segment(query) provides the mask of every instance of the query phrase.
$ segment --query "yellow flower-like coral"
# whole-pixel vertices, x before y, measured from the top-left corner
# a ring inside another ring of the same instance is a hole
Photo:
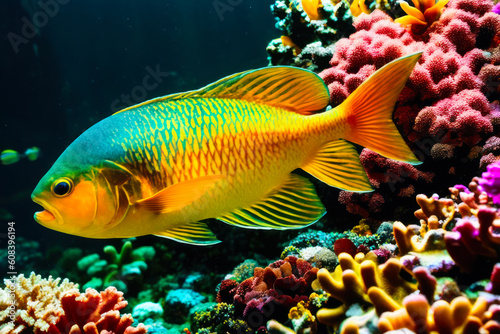
[[[411,26],[412,33],[418,34],[422,34],[433,22],[437,21],[440,16],[442,10],[449,0],[438,0],[436,3],[435,0],[412,0],[415,7],[411,7],[406,1],[401,1],[400,6],[408,15],[396,19],[395,22],[402,24],[404,26]]]
[[[320,20],[323,18],[322,11],[323,6],[321,0],[302,0],[301,3],[302,7],[304,11],[311,20]]]
[[[350,7],[350,11],[352,15],[356,17],[362,14],[362,13],[369,14],[371,13],[370,9],[368,7],[365,2],[365,0],[353,0]]]

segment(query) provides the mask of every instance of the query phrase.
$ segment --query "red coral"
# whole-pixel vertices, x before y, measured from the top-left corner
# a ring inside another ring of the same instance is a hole
[[[307,301],[309,294],[313,291],[311,287],[312,282],[317,278],[317,268],[313,268],[307,261],[292,256],[288,256],[283,260],[279,260],[271,264],[265,268],[254,268],[254,276],[244,281],[235,288],[230,280],[225,280],[221,286],[227,286],[231,292],[229,295],[234,291],[234,298],[229,302],[235,304],[235,314],[242,316],[247,319],[250,325],[256,328],[272,318],[282,321],[286,321],[289,310],[301,301]],[[254,318],[265,319],[261,322],[254,324]]]
[[[100,293],[95,290],[90,288],[86,290],[85,294],[81,294],[77,291],[72,291],[65,294],[61,299],[61,303],[64,313],[60,318],[56,325],[52,325],[49,331],[51,334],[68,333],[76,334],[83,333],[87,334],[94,333],[99,333],[104,334],[108,333],[121,334],[142,334],[147,332],[146,328],[141,324],[137,328],[131,327],[133,320],[130,314],[121,316],[119,311],[128,305],[123,297],[123,293],[118,291],[113,287],[109,287]]]
[[[222,303],[222,302],[231,304],[232,303],[233,303],[235,293],[238,286],[238,284],[235,280],[229,279],[227,279],[222,281],[218,289],[216,299],[217,303]]]
[[[360,155],[361,162],[366,171],[371,184],[378,188],[382,184],[386,184],[393,185],[398,182],[401,183],[408,179],[417,180],[424,180],[427,182],[431,182],[434,176],[433,173],[420,171],[410,164],[393,160],[387,159],[376,153],[368,149],[364,149]]]
[[[338,257],[341,253],[347,253],[353,257],[354,258],[357,252],[357,248],[353,242],[350,239],[346,238],[343,238],[336,240],[333,247],[335,253]]]

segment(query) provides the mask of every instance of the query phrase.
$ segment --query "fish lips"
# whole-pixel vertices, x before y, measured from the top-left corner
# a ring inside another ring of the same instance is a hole
[[[34,217],[34,218],[39,224],[44,225],[48,223],[53,223],[57,222],[61,220],[56,217],[57,213],[57,211],[50,206],[47,202],[33,195],[32,196],[32,200],[36,203],[40,205],[45,209],[42,211],[35,212]]]

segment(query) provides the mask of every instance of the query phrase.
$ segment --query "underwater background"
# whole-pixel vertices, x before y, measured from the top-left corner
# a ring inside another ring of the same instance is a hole
[[[203,333],[273,333],[384,332],[405,327],[414,332],[460,330],[467,333],[480,329],[492,332],[500,328],[500,267],[497,263],[500,240],[497,229],[500,224],[500,113],[498,105],[500,74],[500,18],[496,4],[487,0],[416,1],[409,5],[383,0],[361,2],[216,0],[212,1],[1,1],[0,6],[2,36],[0,44],[1,97],[0,150],[15,150],[2,156],[0,179],[0,257],[3,278],[16,271],[16,285],[6,279],[0,294],[0,333],[74,333],[106,330],[119,333]],[[29,199],[34,187],[66,147],[87,128],[120,109],[162,95],[196,89],[233,73],[271,65],[293,65],[317,72],[329,87],[332,108],[339,104],[374,71],[390,61],[416,51],[425,52],[399,99],[393,116],[397,127],[423,165],[413,166],[387,159],[359,146],[360,160],[376,190],[372,193],[356,194],[338,190],[311,178],[328,214],[315,224],[303,230],[271,231],[234,228],[214,220],[208,224],[222,243],[202,248],[151,236],[128,239],[87,239],[47,229],[33,221],[33,213],[41,208]],[[8,239],[15,229],[15,270],[9,269]],[[33,161],[22,153],[33,146],[40,149]],[[147,76],[154,78],[152,88],[144,83]],[[420,4],[417,12],[406,7]],[[131,312],[135,322],[123,315]]]

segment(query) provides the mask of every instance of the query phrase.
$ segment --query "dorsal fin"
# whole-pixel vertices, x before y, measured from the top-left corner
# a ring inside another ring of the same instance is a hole
[[[277,66],[246,71],[228,76],[198,90],[164,96],[144,102],[140,104],[123,109],[118,113],[153,103],[170,101],[189,98],[213,98],[236,99],[260,103],[275,107],[279,107],[296,113],[308,115],[323,110],[329,102],[329,95],[328,88],[320,77],[316,74],[307,70],[293,67]]]

